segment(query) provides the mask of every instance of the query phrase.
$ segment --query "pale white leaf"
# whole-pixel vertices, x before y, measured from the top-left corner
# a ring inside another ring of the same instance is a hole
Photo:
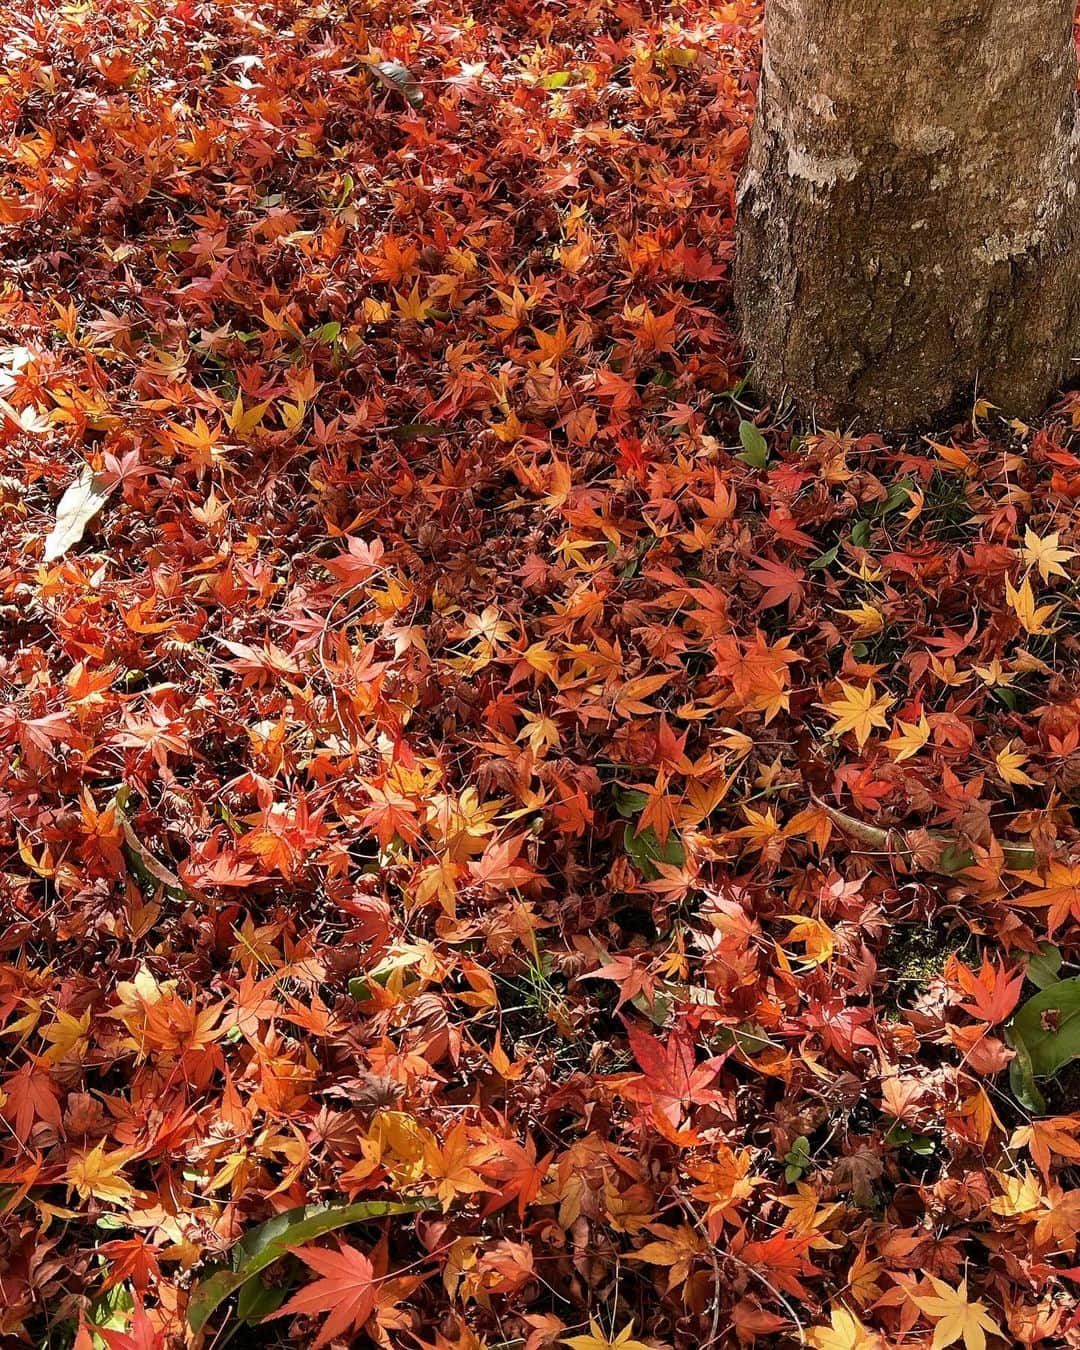
[[[108,484],[94,473],[89,466],[84,466],[80,478],[66,490],[57,506],[55,525],[46,541],[43,556],[45,562],[51,562],[61,557],[82,538],[86,528],[111,493],[113,484]]]

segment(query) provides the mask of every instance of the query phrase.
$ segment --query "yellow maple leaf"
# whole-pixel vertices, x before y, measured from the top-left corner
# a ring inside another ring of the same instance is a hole
[[[885,618],[881,611],[874,605],[864,602],[857,607],[848,609],[839,609],[835,611],[849,618],[857,625],[853,636],[858,637],[869,636],[882,630],[885,625]]]
[[[1057,630],[1047,625],[1057,608],[1056,604],[1036,605],[1029,578],[1025,577],[1019,590],[1013,587],[1007,576],[1005,582],[1007,600],[1026,632],[1032,635],[1047,635]]]
[[[1073,1162],[1080,1162],[1080,1141],[1075,1137],[1080,1131],[1080,1120],[1075,1117],[1056,1117],[1033,1122],[1029,1125],[1017,1127],[1009,1141],[1009,1149],[1026,1147],[1045,1178],[1049,1181],[1053,1157],[1057,1156]]]
[[[975,673],[988,687],[1009,687],[1012,683],[1012,677],[1002,665],[999,659],[995,656],[987,666],[973,666]]]
[[[389,301],[377,299],[369,296],[364,299],[362,305],[362,313],[368,323],[381,323],[389,319],[392,311],[392,307]]]
[[[307,405],[303,399],[299,399],[295,402],[282,401],[277,408],[284,428],[289,431],[294,431],[303,420]]]
[[[189,457],[194,465],[201,468],[211,468],[225,457],[226,452],[220,446],[220,433],[218,428],[210,427],[200,414],[196,413],[193,428],[189,429],[175,422],[170,422],[168,426],[172,441],[177,442],[186,447],[191,452]]]
[[[788,936],[788,942],[800,942],[805,944],[805,955],[803,959],[807,967],[823,964],[830,959],[835,949],[835,936],[828,926],[816,918],[789,914],[780,917],[794,925]]]
[[[542,758],[545,750],[549,747],[556,749],[561,748],[561,739],[557,723],[550,717],[542,713],[534,714],[525,709],[524,714],[526,724],[516,738],[518,742],[527,740],[534,755]]]
[[[931,729],[925,714],[921,713],[918,723],[908,723],[898,718],[894,723],[893,735],[885,743],[885,748],[894,753],[897,762],[909,759],[927,744],[931,733]]]
[[[882,1343],[879,1335],[866,1327],[856,1315],[842,1307],[832,1309],[830,1313],[831,1325],[810,1328],[806,1333],[806,1343],[816,1350],[878,1350]]]
[[[841,1204],[819,1204],[820,1197],[816,1187],[801,1181],[796,1183],[796,1194],[776,1196],[777,1202],[789,1210],[785,1226],[796,1233],[813,1235],[809,1246],[815,1249],[835,1249],[838,1245],[825,1236],[831,1222],[844,1209]]]
[[[101,1140],[93,1149],[79,1154],[72,1158],[64,1174],[64,1179],[78,1194],[83,1201],[92,1197],[121,1205],[125,1204],[138,1193],[120,1174],[123,1167],[133,1156],[133,1150],[121,1148],[107,1155],[104,1151],[105,1141]]]
[[[613,1330],[612,1336],[606,1336],[595,1319],[589,1319],[589,1334],[562,1338],[561,1343],[570,1347],[574,1350],[651,1350],[642,1342],[632,1338],[634,1324],[632,1320],[616,1335]]]
[[[91,1017],[90,1010],[86,1009],[82,1015],[77,1017],[63,1010],[58,1010],[56,1020],[48,1026],[42,1029],[42,1035],[50,1044],[50,1048],[42,1057],[43,1061],[54,1064],[68,1056],[78,1056],[85,1048],[82,1043],[88,1037]]]
[[[431,307],[428,301],[421,297],[419,287],[419,282],[415,282],[408,296],[404,296],[396,290],[393,292],[398,311],[402,318],[420,323],[428,317]]]
[[[245,408],[242,396],[238,393],[231,408],[225,412],[225,420],[230,430],[240,436],[248,435],[259,427],[270,405],[269,401],[260,403],[249,409]]]
[[[706,1252],[705,1240],[691,1226],[684,1224],[677,1229],[659,1223],[649,1225],[649,1230],[657,1239],[628,1254],[628,1259],[642,1261],[668,1268],[668,1281],[667,1288],[669,1292],[688,1281],[695,1258]]]
[[[1043,581],[1047,582],[1052,575],[1067,578],[1068,574],[1061,564],[1077,557],[1076,552],[1059,548],[1059,532],[1053,532],[1041,539],[1029,526],[1025,531],[1025,540],[1023,550],[1023,558],[1028,567],[1036,567]]]
[[[1004,1194],[991,1200],[991,1208],[994,1213],[1009,1217],[1013,1217],[1031,1212],[1038,1209],[1044,1198],[1042,1188],[1037,1177],[1027,1168],[1021,1175],[1015,1176],[993,1169],[993,1174],[1003,1188]]]
[[[925,1295],[913,1291],[910,1296],[917,1307],[936,1322],[930,1350],[940,1350],[962,1339],[966,1350],[985,1350],[987,1333],[1006,1339],[1006,1335],[992,1318],[986,1305],[978,1301],[972,1302],[968,1300],[966,1280],[961,1282],[957,1289],[953,1289],[937,1277],[928,1276],[936,1295]]]
[[[1023,771],[1021,766],[1027,762],[1027,756],[1006,746],[999,751],[995,758],[995,763],[999,773],[1005,782],[1011,784],[1029,786],[1035,786],[1035,781]]]
[[[832,729],[834,735],[840,736],[847,731],[854,732],[859,748],[864,746],[874,727],[885,728],[888,724],[885,714],[896,700],[886,695],[876,698],[873,682],[868,680],[863,690],[841,681],[844,697],[822,705],[836,720]]]
[[[484,1146],[470,1146],[465,1123],[459,1123],[449,1133],[442,1147],[434,1140],[429,1141],[425,1149],[424,1158],[426,1175],[435,1183],[436,1192],[443,1205],[444,1212],[448,1211],[457,1196],[466,1196],[490,1189],[474,1169],[475,1165],[489,1159],[493,1150]]]
[[[783,835],[784,831],[772,807],[767,808],[766,813],[761,813],[746,805],[742,805],[741,809],[749,824],[729,832],[731,838],[746,838],[752,841],[750,848],[765,848],[773,838]]]
[[[537,351],[528,354],[527,360],[534,364],[557,363],[570,348],[571,342],[564,320],[560,319],[556,329],[553,333],[548,333],[533,327],[532,332],[537,344]]]
[[[866,1255],[866,1238],[848,1269],[848,1290],[851,1296],[860,1307],[865,1307],[881,1296],[881,1289],[877,1280],[883,1269],[883,1263],[879,1260],[869,1259]]]

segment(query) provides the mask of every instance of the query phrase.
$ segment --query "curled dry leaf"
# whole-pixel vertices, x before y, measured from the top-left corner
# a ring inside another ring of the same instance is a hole
[[[83,467],[80,477],[64,492],[57,506],[54,527],[45,541],[43,560],[47,563],[57,560],[82,539],[86,529],[110,495],[113,485],[95,474],[89,465]]]

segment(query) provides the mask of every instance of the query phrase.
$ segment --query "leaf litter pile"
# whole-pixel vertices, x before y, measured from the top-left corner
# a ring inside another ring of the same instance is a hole
[[[1078,1345],[1080,958],[1080,399],[1064,397],[1037,429],[1009,423],[984,404],[949,432],[899,445],[799,426],[746,391],[728,308],[735,189],[756,87],[760,14],[741,4],[222,5],[173,0],[19,3],[4,13],[0,108],[0,1333],[6,1346],[355,1345],[471,1350],[788,1346]]]

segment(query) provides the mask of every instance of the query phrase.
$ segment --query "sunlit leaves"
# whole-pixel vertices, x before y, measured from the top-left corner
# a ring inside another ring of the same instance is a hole
[[[806,1334],[806,1342],[816,1350],[881,1350],[882,1341],[879,1335],[865,1326],[856,1314],[843,1307],[832,1308],[828,1325],[811,1327]]]
[[[931,736],[931,728],[927,720],[925,713],[921,713],[917,723],[909,723],[900,718],[895,721],[892,735],[884,744],[893,753],[898,763],[911,758],[926,746]]]
[[[609,1335],[602,1330],[600,1324],[594,1319],[590,1319],[588,1333],[580,1335],[561,1338],[561,1344],[571,1347],[571,1350],[652,1350],[640,1340],[633,1337],[634,1324],[630,1321],[620,1332]]]
[[[826,702],[823,706],[835,719],[832,729],[834,735],[841,735],[849,731],[853,733],[860,748],[864,746],[875,728],[886,728],[888,724],[886,713],[896,700],[886,694],[878,695],[872,682],[868,681],[862,689],[841,680],[842,697]]]
[[[1034,636],[1041,636],[1053,633],[1055,629],[1049,622],[1057,610],[1057,605],[1053,603],[1040,604],[1036,602],[1029,578],[1025,577],[1017,590],[1007,576],[1005,582],[1006,598],[1025,632]]]
[[[985,1350],[987,1334],[1003,1338],[1004,1333],[991,1316],[985,1303],[969,1299],[965,1280],[954,1289],[940,1279],[929,1276],[932,1293],[917,1293],[913,1291],[909,1296],[914,1304],[934,1322],[934,1332],[931,1344],[934,1350],[941,1350],[959,1341],[968,1350]]]
[[[832,1350],[946,1336],[954,1325],[913,1271],[928,1270],[1016,1338],[1053,1339],[1061,1295],[1025,1277],[1072,1251],[1077,1129],[1047,1081],[1048,1115],[1006,1134],[1008,1071],[1065,1005],[1030,1005],[1034,986],[1073,978],[1080,919],[1073,868],[1080,723],[1071,674],[1080,464],[1069,443],[1074,394],[1042,426],[1010,431],[985,414],[926,443],[804,427],[753,398],[727,309],[734,198],[755,87],[761,7],[521,6],[366,8],[362,16],[149,3],[27,8],[6,15],[4,245],[9,263],[0,369],[0,839],[7,859],[0,882],[0,1253],[7,1333],[32,1344],[105,1332],[119,1344],[273,1335],[383,1343],[648,1345],[805,1340]],[[75,464],[107,493],[77,541],[41,557]]]
[[[133,1150],[121,1149],[107,1152],[103,1140],[91,1149],[73,1157],[67,1167],[63,1178],[82,1200],[94,1199],[121,1206],[129,1204],[136,1192],[123,1175],[123,1169],[133,1155]]]
[[[1037,569],[1043,582],[1049,582],[1052,577],[1068,578],[1069,575],[1063,565],[1077,556],[1077,551],[1059,548],[1059,531],[1052,532],[1041,538],[1029,525],[1025,530],[1022,554],[1026,565]]]
[[[1046,931],[1052,935],[1069,916],[1080,922],[1080,864],[1051,861],[1039,887],[1020,896],[1016,902],[1026,907],[1047,908]]]
[[[111,486],[88,466],[84,466],[78,480],[67,489],[57,505],[55,523],[45,542],[43,560],[47,563],[62,557],[70,548],[81,540],[86,529],[111,494]]]
[[[337,1250],[312,1246],[296,1247],[294,1252],[319,1278],[295,1294],[275,1315],[280,1317],[298,1313],[310,1315],[328,1312],[312,1345],[317,1348],[344,1334],[358,1330],[368,1319],[375,1307],[374,1269],[368,1255],[343,1242]]]

